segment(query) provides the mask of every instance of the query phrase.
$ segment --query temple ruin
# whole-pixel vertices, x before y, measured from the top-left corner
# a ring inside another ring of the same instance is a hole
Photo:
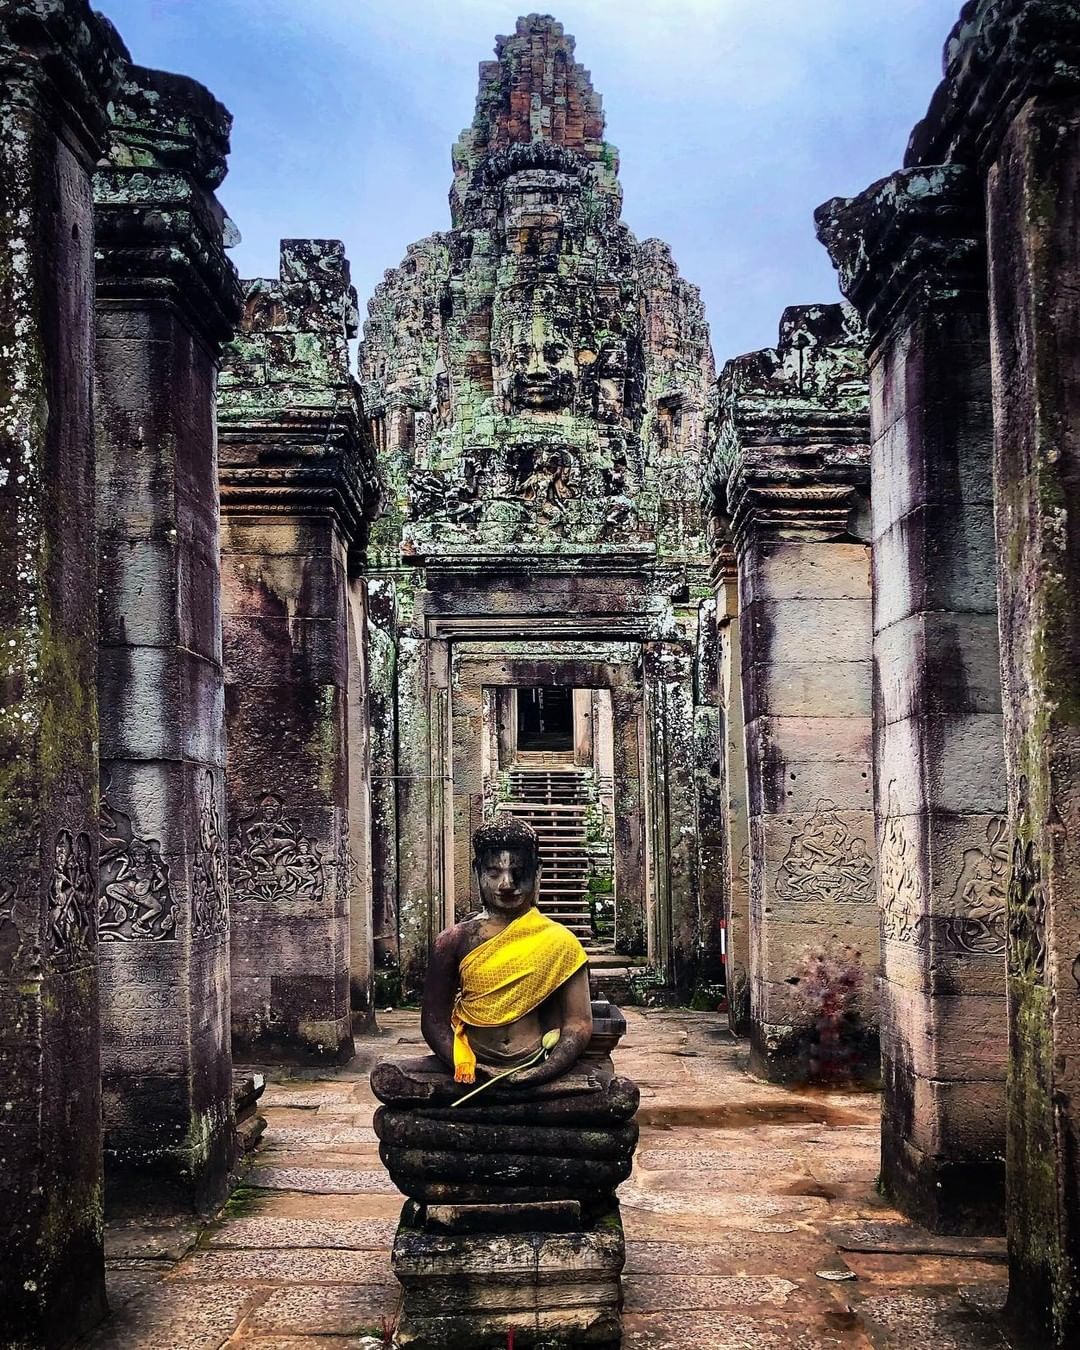
[[[801,1299],[781,1343],[727,1309],[733,1343],[891,1344],[888,1317],[907,1319],[927,1344],[1070,1346],[1080,1341],[1080,526],[1080,337],[1074,295],[1080,189],[1080,7],[1065,0],[968,0],[945,46],[943,76],[896,172],[808,220],[835,265],[843,300],[785,309],[775,346],[715,363],[703,303],[661,240],[638,241],[623,218],[618,155],[574,41],[550,15],[523,16],[481,67],[475,117],[453,145],[449,220],[389,269],[362,311],[339,240],[282,239],[277,276],[241,280],[227,253],[238,237],[223,200],[232,117],[200,83],[140,65],[88,0],[0,0],[0,641],[0,1347],[171,1344],[123,1336],[122,1308],[169,1306],[194,1260],[217,1272],[199,1346],[379,1334],[419,1347],[530,1345],[700,1344],[684,1316],[770,1242],[779,1263],[766,1300]],[[493,909],[475,840],[500,821],[530,845],[537,912],[581,940],[591,981],[573,1057],[534,1090],[510,1082],[456,1114],[465,1078],[393,1050],[420,1041],[416,1012],[445,932]],[[937,1274],[959,1312],[919,1333],[907,1274],[876,1307],[866,1288],[911,1253],[1005,1261],[1008,1301],[965,1299],[962,1276]],[[736,1269],[689,1246],[694,1213],[719,1223],[740,1128],[762,1128],[739,1167],[782,1180],[738,1211]],[[831,1171],[788,1177],[801,1127],[873,1135],[875,1177],[849,1183],[843,1142]],[[200,1224],[248,1222],[267,1274],[228,1294],[228,1262]],[[303,1130],[258,1115],[264,1075],[292,1113],[324,1110],[324,1159],[297,1181]],[[274,1243],[244,1205],[278,1187],[320,1238]],[[319,1269],[344,1249],[356,1289],[404,1290],[404,1319],[364,1293],[335,1313]],[[306,1273],[277,1301],[278,1246]],[[378,1149],[353,1178],[333,1149]]]

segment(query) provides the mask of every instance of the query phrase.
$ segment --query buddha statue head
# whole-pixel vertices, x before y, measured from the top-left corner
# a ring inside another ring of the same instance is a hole
[[[489,913],[513,918],[537,904],[540,872],[539,838],[528,823],[508,814],[501,814],[475,830],[473,837],[473,866],[483,908]]]

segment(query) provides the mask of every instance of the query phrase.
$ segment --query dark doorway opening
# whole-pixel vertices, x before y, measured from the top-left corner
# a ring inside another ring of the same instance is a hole
[[[529,751],[569,751],[573,749],[573,714],[572,691],[569,687],[525,687],[518,690],[518,749]]]

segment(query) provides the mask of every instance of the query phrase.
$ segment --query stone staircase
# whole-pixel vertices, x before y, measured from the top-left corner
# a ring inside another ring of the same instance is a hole
[[[537,767],[516,765],[508,771],[508,799],[500,805],[499,810],[527,821],[539,835],[542,861],[539,906],[542,912],[563,923],[590,949],[592,943],[591,919],[587,895],[588,857],[585,816],[589,798],[589,785],[584,771],[571,767]]]

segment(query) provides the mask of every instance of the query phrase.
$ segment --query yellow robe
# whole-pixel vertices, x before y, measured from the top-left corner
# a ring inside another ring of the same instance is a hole
[[[477,1060],[466,1034],[465,1026],[496,1027],[515,1021],[533,1011],[588,961],[580,941],[568,930],[533,907],[465,956],[459,966],[460,985],[451,1020],[454,1033],[454,1065],[456,1082],[474,1083]]]

